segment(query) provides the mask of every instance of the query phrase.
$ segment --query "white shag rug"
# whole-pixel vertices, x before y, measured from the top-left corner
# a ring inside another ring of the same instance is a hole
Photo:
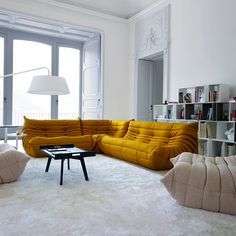
[[[101,155],[94,157],[89,157],[85,159],[88,173],[89,181],[85,181],[79,160],[71,160],[71,170],[67,170],[67,162],[65,162],[64,175],[64,182],[62,186],[59,185],[60,161],[52,160],[49,172],[45,174],[46,159],[30,159],[22,176],[16,182],[0,185],[0,236],[92,236],[176,236],[219,235],[230,236],[236,234],[236,217],[229,215],[188,208],[179,205],[171,197],[159,180],[165,172],[152,171],[129,163]]]

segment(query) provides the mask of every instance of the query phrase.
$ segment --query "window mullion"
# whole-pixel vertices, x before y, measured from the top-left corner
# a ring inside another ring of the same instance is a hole
[[[12,111],[13,85],[13,76],[4,78],[4,89],[3,94],[4,98],[3,109],[3,124],[12,124]],[[9,74],[13,73],[13,36],[12,38],[9,34],[5,39],[4,50],[4,74]]]
[[[52,65],[51,74],[54,75],[58,75],[58,65],[59,61],[58,57],[59,53],[59,48],[57,44],[55,43],[53,43],[52,48]],[[57,119],[58,117],[58,96],[56,95],[52,95],[51,98],[51,118],[53,119]]]

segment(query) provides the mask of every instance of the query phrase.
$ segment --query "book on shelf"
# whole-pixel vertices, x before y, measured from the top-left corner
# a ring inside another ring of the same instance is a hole
[[[224,157],[228,155],[228,149],[226,143],[223,142],[221,146],[221,156]]]
[[[213,108],[209,108],[208,110],[207,117],[208,120],[212,120],[213,116]]]
[[[196,88],[195,91],[195,102],[202,102],[203,100],[203,89],[201,88]]]
[[[208,101],[211,102],[216,102],[218,99],[218,91],[216,91],[210,90],[208,94]]]
[[[183,92],[179,92],[179,103],[183,103]]]
[[[184,119],[184,109],[183,106],[180,110],[179,119]]]
[[[206,126],[207,128],[207,123],[205,122],[201,122],[199,125],[199,137],[206,138],[207,138],[207,129]]]
[[[235,154],[235,145],[233,144],[229,144],[227,145],[228,147],[228,156],[236,155]]]
[[[206,123],[206,130],[207,138],[216,138],[216,127],[214,123]]]
[[[205,155],[203,156],[207,155],[207,142],[199,142],[198,145],[198,153],[201,155]]]

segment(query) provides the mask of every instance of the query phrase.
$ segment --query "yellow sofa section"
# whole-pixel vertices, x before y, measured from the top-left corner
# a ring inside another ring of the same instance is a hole
[[[156,122],[134,121],[130,121],[128,131],[124,137],[125,138],[116,138],[109,136],[104,136],[98,143],[99,147],[103,153],[137,164],[156,170],[166,169],[170,169],[172,165],[169,159],[185,151],[197,153],[197,132],[198,126],[197,122],[193,123],[176,123]]]
[[[94,148],[94,143],[91,135],[82,135],[81,124],[80,119],[60,120],[52,120],[54,119],[49,120],[45,119],[46,120],[30,119],[24,116],[24,125],[21,133],[27,134],[22,139],[23,146],[27,154],[34,157],[44,157],[45,155],[40,150],[40,145],[55,144],[68,144],[72,143],[76,146],[83,149],[90,150]]]
[[[197,134],[198,126],[197,122],[193,123],[178,123],[154,122],[127,120],[83,120],[79,119],[71,120],[42,120],[30,119],[25,117],[25,122],[23,128],[23,133],[27,134],[23,138],[23,147],[28,154],[34,157],[40,157],[45,156],[40,150],[40,145],[55,144],[73,144],[80,148],[88,150],[94,150],[98,153],[102,153],[122,159],[155,170],[166,169],[170,169],[172,165],[169,159],[183,152],[188,152],[197,153]]]
[[[94,146],[94,150],[98,153],[102,152],[97,144],[104,136],[109,135],[113,137],[124,137],[127,132],[130,120],[81,120],[82,134],[85,135],[92,135],[93,140],[95,144]]]

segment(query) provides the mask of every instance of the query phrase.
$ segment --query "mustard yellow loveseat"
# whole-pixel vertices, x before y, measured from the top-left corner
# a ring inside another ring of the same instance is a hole
[[[40,145],[53,144],[65,144],[72,143],[76,146],[88,150],[93,150],[137,164],[141,165],[148,168],[156,170],[165,169],[170,169],[172,165],[169,159],[183,152],[188,152],[197,153],[197,123],[176,123],[154,122],[127,120],[83,120],[79,119],[69,120],[41,120],[31,119],[24,117],[25,120],[22,132],[26,134],[23,138],[23,147],[28,154],[35,157],[43,157],[44,155],[40,150]]]

